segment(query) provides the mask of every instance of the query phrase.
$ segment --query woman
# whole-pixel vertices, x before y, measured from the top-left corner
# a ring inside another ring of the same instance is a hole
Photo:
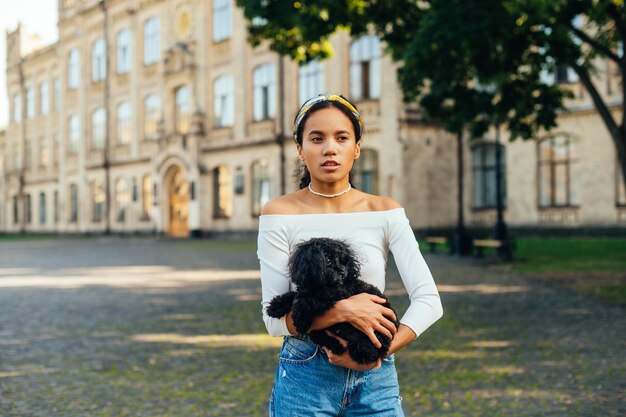
[[[401,407],[393,354],[422,333],[442,315],[440,299],[431,274],[421,255],[408,221],[400,204],[392,198],[374,196],[352,188],[349,175],[354,162],[359,157],[363,130],[362,120],[356,107],[341,96],[324,94],[308,100],[299,110],[294,123],[294,137],[299,157],[306,167],[299,191],[272,200],[263,207],[259,225],[258,256],[261,264],[263,317],[269,333],[274,336],[285,336],[281,352],[270,404],[270,416],[349,416],[358,415],[403,416]],[[337,355],[316,345],[305,335],[297,335],[290,313],[279,319],[269,317],[265,311],[272,297],[293,289],[286,272],[288,257],[294,245],[313,237],[328,237],[348,240],[363,260],[360,278],[384,291],[387,253],[391,250],[411,302],[396,332],[394,312],[381,305],[385,300],[370,294],[363,293],[338,302],[332,309],[314,321],[310,330],[324,329],[338,322],[348,322],[369,336],[375,346],[380,347],[375,330],[393,338],[388,357],[382,361],[365,365],[354,362],[347,354]]]

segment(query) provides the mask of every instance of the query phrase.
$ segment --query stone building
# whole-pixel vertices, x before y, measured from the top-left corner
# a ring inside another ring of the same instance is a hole
[[[161,233],[173,236],[201,235],[215,232],[256,230],[261,206],[272,197],[298,189],[292,175],[298,161],[291,137],[291,125],[300,102],[322,91],[342,92],[356,103],[363,115],[366,127],[356,178],[357,188],[401,200],[415,229],[451,228],[456,223],[456,142],[449,134],[417,122],[414,111],[403,104],[396,80],[396,68],[374,35],[351,40],[345,32],[332,36],[333,58],[301,67],[261,46],[253,49],[246,41],[245,19],[232,0],[197,1],[193,0],[59,0],[59,41],[31,51],[21,27],[7,34],[7,89],[10,105],[9,123],[5,133],[0,188],[0,232],[119,233]],[[579,94],[561,118],[558,128],[532,142],[507,143],[502,131],[507,222],[518,227],[624,227],[626,220],[624,188],[616,173],[616,156],[609,135],[576,80],[559,79]],[[494,222],[494,132],[481,140],[465,144],[465,215],[469,226],[487,227]],[[607,67],[603,92],[613,103],[622,103],[614,68]]]

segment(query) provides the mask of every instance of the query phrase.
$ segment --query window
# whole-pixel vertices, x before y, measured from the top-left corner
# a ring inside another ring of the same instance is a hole
[[[473,184],[472,195],[473,207],[477,209],[497,207],[496,164],[496,144],[483,144],[472,148],[472,178]],[[506,176],[505,150],[504,146],[500,145],[501,156],[500,163],[501,189],[503,206],[506,200]]]
[[[61,107],[61,84],[60,80],[57,76],[54,80],[54,107],[55,111],[58,111]]]
[[[380,42],[377,36],[371,35],[357,39],[351,43],[350,50],[350,95],[353,100],[372,99],[380,97]]]
[[[159,61],[160,57],[160,23],[158,17],[152,17],[144,22],[144,64],[147,65],[153,64]]]
[[[616,205],[619,207],[626,207],[626,187],[624,182],[624,178],[621,169],[621,165],[618,159],[616,162]]]
[[[130,105],[128,101],[124,101],[117,105],[117,143],[120,145],[127,145],[130,143],[131,135],[131,110]]]
[[[92,180],[90,189],[91,193],[92,213],[92,222],[97,223],[102,221],[104,204],[106,199],[102,180]]]
[[[61,138],[59,133],[55,132],[53,135],[53,140],[54,140],[53,144],[52,153],[52,160],[54,167],[58,166],[59,162],[59,157],[61,146]]]
[[[43,82],[39,85],[40,107],[40,113],[43,115],[47,115],[49,112],[49,87],[47,82]]]
[[[213,41],[216,42],[229,38],[232,33],[231,0],[213,0]]]
[[[22,111],[21,104],[21,95],[16,93],[13,97],[13,121],[17,123],[21,122],[21,115]]]
[[[39,224],[44,225],[46,222],[46,194],[42,191],[39,196]]]
[[[26,139],[25,143],[24,156],[24,168],[28,170],[32,168],[32,153],[33,151],[32,146],[32,142],[30,139]]]
[[[59,218],[59,202],[58,191],[54,191],[53,196],[53,210],[54,222],[58,224]]]
[[[93,111],[92,116],[92,140],[91,145],[92,149],[97,150],[105,149],[104,148],[106,137],[106,112],[104,107],[100,107]]]
[[[539,159],[538,176],[539,188],[539,207],[559,207],[576,206],[580,204],[579,194],[580,180],[577,168],[577,156],[575,143],[571,138],[563,136],[557,136],[542,140],[539,144]]]
[[[234,123],[234,105],[233,78],[229,75],[222,75],[214,81],[214,113],[216,127],[221,127],[232,126]]]
[[[26,223],[31,225],[32,221],[32,208],[31,195],[26,193],[25,207]]]
[[[106,77],[106,46],[104,38],[97,38],[92,45],[92,81],[97,82],[104,80]]]
[[[256,121],[268,119],[274,117],[276,112],[276,84],[274,66],[271,64],[264,64],[254,69],[253,75],[253,119]]]
[[[39,155],[39,163],[40,167],[45,168],[49,167],[50,157],[49,152],[48,141],[46,137],[42,137],[40,138]]]
[[[18,197],[19,196],[15,195],[13,197],[13,223],[15,224],[19,223],[19,208]]]
[[[232,177],[229,168],[223,165],[221,165],[213,170],[213,218],[229,218],[232,216],[233,194]]]
[[[69,223],[76,223],[78,220],[78,188],[76,184],[70,184],[70,202]]]
[[[191,102],[190,89],[186,86],[181,86],[175,90],[175,120],[176,132],[183,134],[188,133],[189,131],[191,119]]]
[[[299,83],[298,90],[299,104],[301,105],[308,99],[324,92],[324,76],[322,66],[319,61],[313,61],[305,65],[300,66],[298,75]]]
[[[150,174],[144,174],[142,181],[142,196],[143,220],[149,220],[151,211],[152,204],[152,183]]]
[[[271,186],[269,172],[269,164],[267,160],[263,159],[254,162],[251,167],[252,181],[252,216],[259,216],[262,208],[271,198]]]
[[[69,137],[68,149],[68,153],[73,155],[77,154],[78,150],[78,146],[80,135],[80,129],[79,116],[75,114],[70,116],[68,125],[69,125],[68,137]]]
[[[80,82],[80,54],[78,49],[76,47],[70,51],[68,59],[68,89],[78,89]]]
[[[117,213],[116,218],[118,222],[125,222],[127,208],[130,201],[130,192],[128,182],[125,178],[117,178],[115,185],[115,197]]]
[[[131,63],[131,48],[130,50],[131,35],[129,29],[124,29],[119,31],[117,35],[117,65],[116,70],[118,74],[128,73],[130,69]]]
[[[144,98],[144,140],[153,140],[158,138],[158,126],[161,115],[161,97],[157,94],[150,94]]]
[[[34,91],[32,87],[28,87],[26,93],[26,113],[27,119],[31,119],[34,118],[35,114],[35,96]]]
[[[379,187],[378,185],[379,181],[378,166],[378,153],[376,150],[368,149],[362,149],[359,159],[355,161],[355,166],[354,185],[360,190],[367,193],[378,194]]]

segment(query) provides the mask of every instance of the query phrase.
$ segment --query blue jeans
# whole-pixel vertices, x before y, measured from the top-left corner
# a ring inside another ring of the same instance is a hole
[[[304,335],[294,337],[285,337],[279,356],[279,361],[270,403],[270,417],[334,417],[371,416],[404,417],[399,390],[393,356],[386,358],[380,368],[368,371],[355,371],[330,364],[324,351]]]

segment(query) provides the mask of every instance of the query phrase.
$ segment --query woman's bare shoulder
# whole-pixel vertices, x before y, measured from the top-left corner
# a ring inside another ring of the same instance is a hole
[[[262,208],[261,215],[270,215],[299,214],[298,200],[297,196],[298,192],[294,192],[289,194],[278,197],[266,203]]]
[[[365,194],[365,198],[367,202],[368,211],[385,211],[403,207],[398,201],[391,197],[385,196],[378,196],[369,194]]]

